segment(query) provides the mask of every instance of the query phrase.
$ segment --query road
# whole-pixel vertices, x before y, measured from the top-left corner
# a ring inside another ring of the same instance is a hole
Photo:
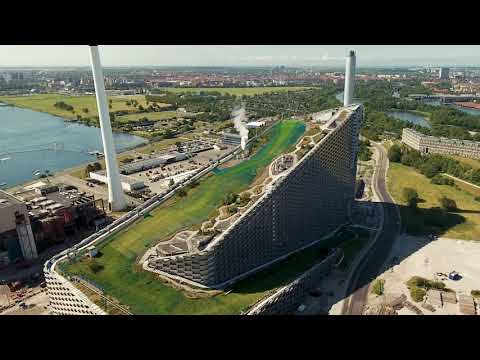
[[[366,254],[357,267],[356,273],[352,278],[348,287],[347,294],[351,294],[350,298],[345,299],[342,310],[342,314],[357,315],[362,314],[367,301],[369,285],[378,276],[400,230],[400,216],[399,211],[387,190],[386,183],[386,178],[388,167],[388,161],[386,151],[382,145],[372,142],[371,143],[378,151],[378,158],[377,167],[372,184],[382,205],[384,213],[384,220],[381,232],[375,243]]]

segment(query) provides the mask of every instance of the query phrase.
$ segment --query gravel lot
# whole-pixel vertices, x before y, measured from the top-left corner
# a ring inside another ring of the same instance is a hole
[[[468,241],[440,238],[434,241],[430,241],[425,237],[401,236],[396,243],[387,262],[387,270],[379,278],[385,279],[385,294],[405,294],[411,302],[408,289],[405,283],[413,276],[419,276],[433,280],[443,281],[447,288],[453,289],[458,295],[463,294],[470,295],[471,290],[480,289],[480,248],[480,241]],[[436,307],[435,313],[422,309],[425,314],[434,315],[459,314],[458,304],[446,304],[441,308]],[[456,281],[439,279],[435,274],[439,272],[447,274],[454,270],[460,274],[461,279]],[[399,311],[399,314],[413,314],[408,309],[404,308]],[[369,294],[370,300],[374,302],[375,295]],[[412,302],[420,308],[421,303]]]

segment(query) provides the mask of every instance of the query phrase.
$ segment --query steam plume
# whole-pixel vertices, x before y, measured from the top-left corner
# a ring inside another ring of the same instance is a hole
[[[236,107],[232,112],[233,120],[235,129],[238,131],[241,137],[241,144],[242,150],[245,150],[246,143],[248,139],[248,132],[249,132],[245,124],[245,123],[247,119],[245,112],[245,108],[243,105],[240,107]]]

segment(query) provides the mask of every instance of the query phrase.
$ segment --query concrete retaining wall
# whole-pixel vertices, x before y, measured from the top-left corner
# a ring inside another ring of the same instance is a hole
[[[317,285],[320,280],[328,275],[342,255],[342,251],[336,248],[328,257],[295,280],[295,281],[280,289],[272,295],[253,306],[247,313],[247,315],[265,315],[286,314],[290,314],[294,312],[308,293],[311,290]]]

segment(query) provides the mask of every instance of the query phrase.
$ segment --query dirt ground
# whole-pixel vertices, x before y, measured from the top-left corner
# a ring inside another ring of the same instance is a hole
[[[48,307],[49,299],[45,290],[39,293],[29,298],[24,301],[28,308],[24,310],[21,309],[18,304],[4,311],[0,315],[49,315],[50,313]]]
[[[385,280],[384,290],[386,295],[394,295],[405,294],[408,300],[417,306],[427,315],[447,315],[460,314],[458,304],[445,304],[440,308],[435,305],[435,312],[431,312],[421,307],[421,303],[412,302],[406,283],[412,276],[420,276],[425,278],[444,282],[447,288],[454,290],[458,296],[462,294],[470,295],[471,290],[480,290],[480,260],[480,241],[468,241],[440,238],[438,240],[432,241],[425,237],[416,237],[404,235],[399,237],[386,264],[386,271],[378,277]],[[461,280],[444,280],[434,274],[439,272],[447,274],[452,271],[456,271],[461,275]],[[398,311],[399,315],[414,314],[405,307]],[[369,294],[369,303],[375,303],[375,295]]]

